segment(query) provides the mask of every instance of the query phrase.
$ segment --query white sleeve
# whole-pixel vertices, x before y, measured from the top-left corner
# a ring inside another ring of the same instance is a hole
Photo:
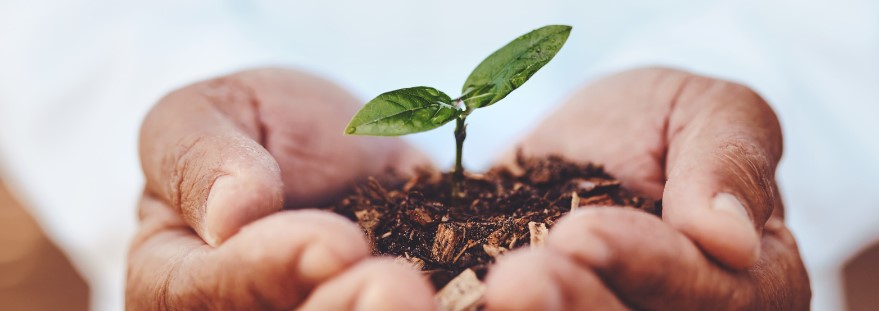
[[[0,10],[0,88],[0,164],[4,179],[36,216],[47,233],[69,256],[91,286],[93,310],[121,310],[124,285],[124,254],[135,227],[135,205],[143,184],[137,153],[137,136],[142,117],[152,104],[172,89],[193,81],[248,67],[293,62],[293,55],[274,55],[263,43],[247,36],[245,22],[231,14],[232,8],[209,1],[149,1],[134,5],[111,1],[63,1],[47,6],[39,2],[5,2]]]
[[[688,14],[663,21],[645,30],[595,67],[596,72],[610,72],[628,68],[649,65],[669,66],[740,82],[753,88],[772,104],[781,121],[785,137],[785,154],[778,174],[787,209],[788,222],[797,236],[802,254],[813,281],[813,307],[817,310],[844,310],[839,272],[845,260],[879,235],[879,219],[874,211],[879,204],[879,197],[858,195],[875,192],[875,179],[879,174],[879,143],[874,136],[878,133],[879,97],[879,19],[879,3],[863,1],[729,1],[705,6]]]

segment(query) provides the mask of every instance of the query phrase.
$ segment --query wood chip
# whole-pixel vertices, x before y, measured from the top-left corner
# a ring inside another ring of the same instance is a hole
[[[433,219],[429,213],[423,209],[417,209],[411,210],[406,212],[410,219],[411,220],[423,226],[432,222],[433,222]]]
[[[359,225],[363,228],[368,231],[372,231],[378,224],[380,220],[381,214],[377,211],[373,209],[363,210],[355,211],[354,213]]]
[[[467,269],[453,279],[435,295],[439,311],[454,311],[477,310],[481,302],[485,290],[485,286],[477,277],[473,270]]]
[[[481,180],[487,180],[485,174],[479,173],[472,173],[468,172],[467,174],[467,178],[470,179],[483,181]]]
[[[607,193],[599,195],[593,196],[583,199],[581,199],[581,204],[584,205],[607,205],[606,202],[612,202],[612,199]]]
[[[513,249],[518,241],[518,237],[514,236],[511,240],[508,246],[508,249]]]
[[[580,200],[580,198],[577,192],[573,190],[572,195],[571,206],[571,210],[572,212],[578,208],[579,208]]]
[[[431,253],[434,260],[443,264],[448,264],[452,263],[460,244],[464,241],[464,228],[462,228],[458,225],[453,223],[442,223],[438,225],[433,245],[432,244]]]
[[[377,211],[373,209],[367,210],[360,210],[354,212],[356,218],[359,225],[362,229],[364,233],[369,244],[372,245],[374,244],[376,239],[374,229],[376,228],[380,221],[381,214]]]
[[[452,262],[453,263],[457,262],[464,254],[466,251],[472,247],[476,246],[478,243],[474,241],[469,241],[458,253],[453,259]]]
[[[497,257],[507,252],[509,250],[506,248],[494,245],[487,244],[483,244],[483,249],[485,253],[492,257]]]
[[[505,229],[507,228],[501,228],[496,230],[489,234],[489,235],[486,239],[486,243],[493,246],[500,246],[506,239],[509,235],[509,232]]]
[[[609,179],[593,179],[589,180],[583,179],[576,179],[577,186],[580,190],[588,192],[599,188],[616,187],[621,185],[621,181],[617,180]]]
[[[587,191],[587,192],[593,190],[597,186],[594,182],[582,179],[578,179],[577,181],[577,185],[580,190]]]
[[[402,188],[403,193],[404,192],[408,192],[416,185],[420,182],[421,182],[420,174],[417,174],[411,178],[406,182]]]
[[[400,264],[411,267],[417,271],[421,271],[425,264],[424,260],[416,257],[402,256],[394,258],[394,262]]]
[[[542,248],[544,245],[544,240],[548,234],[548,230],[544,223],[530,222],[529,221],[528,225],[530,233],[530,247],[533,249],[538,248]]]

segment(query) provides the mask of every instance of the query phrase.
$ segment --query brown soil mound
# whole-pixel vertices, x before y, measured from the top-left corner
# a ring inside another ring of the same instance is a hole
[[[469,268],[481,279],[496,257],[512,249],[535,243],[541,243],[543,236],[560,218],[573,209],[594,206],[621,206],[638,209],[657,215],[661,215],[661,202],[634,195],[625,189],[599,165],[571,163],[557,156],[542,158],[525,158],[518,156],[515,167],[497,167],[484,174],[469,174],[465,176],[463,197],[453,198],[451,194],[451,174],[425,170],[408,180],[390,177],[383,180],[371,179],[330,209],[358,223],[364,231],[375,255],[390,255],[416,266],[428,274],[436,289],[440,289],[454,277]]]

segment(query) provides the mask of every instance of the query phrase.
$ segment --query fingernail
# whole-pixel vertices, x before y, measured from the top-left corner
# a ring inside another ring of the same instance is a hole
[[[715,195],[712,204],[712,208],[716,210],[728,213],[743,221],[753,229],[753,222],[743,204],[733,195],[729,193],[722,192]]]
[[[223,222],[228,219],[223,214],[225,206],[220,206],[230,201],[230,194],[237,194],[232,192],[236,189],[230,186],[231,179],[225,176],[220,176],[214,182],[208,194],[205,204],[203,218],[199,220],[195,220],[195,227],[201,221],[201,234],[206,243],[215,247],[220,245],[226,237],[223,231],[226,224]]]
[[[205,242],[209,245],[213,247],[215,247],[219,246],[220,242],[219,238],[208,230],[206,229],[203,237]]]
[[[752,233],[757,239],[757,233],[753,221],[749,215],[748,211],[737,197],[729,193],[722,192],[715,195],[711,204],[711,207],[715,210],[732,215],[735,219],[739,219],[746,232]],[[758,258],[760,250],[759,243],[757,243],[753,251],[753,258]]]
[[[325,245],[318,243],[313,243],[306,249],[300,258],[299,265],[300,276],[307,281],[317,282],[328,278],[344,268],[345,264],[340,257],[333,252]]]

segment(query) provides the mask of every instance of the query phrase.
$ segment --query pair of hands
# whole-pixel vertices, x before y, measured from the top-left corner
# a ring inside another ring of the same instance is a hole
[[[429,284],[415,271],[369,255],[365,241],[355,224],[329,213],[300,209],[329,202],[355,181],[392,167],[401,171],[428,164],[427,158],[397,139],[341,136],[341,130],[359,106],[357,100],[329,82],[301,73],[277,69],[264,69],[239,73],[185,87],[168,95],[150,112],[142,127],[140,151],[147,184],[139,209],[141,226],[130,251],[126,307],[155,310],[190,309],[418,310],[435,308]],[[640,69],[611,76],[581,90],[521,143],[527,155],[560,154],[573,160],[600,162],[629,188],[664,201],[663,219],[627,209],[580,209],[553,227],[545,249],[517,251],[501,259],[487,279],[486,306],[492,310],[527,309],[563,310],[602,309],[808,309],[810,294],[808,282],[794,239],[783,223],[783,210],[774,180],[775,167],[781,154],[781,133],[773,112],[757,95],[742,86],[667,69]]]

